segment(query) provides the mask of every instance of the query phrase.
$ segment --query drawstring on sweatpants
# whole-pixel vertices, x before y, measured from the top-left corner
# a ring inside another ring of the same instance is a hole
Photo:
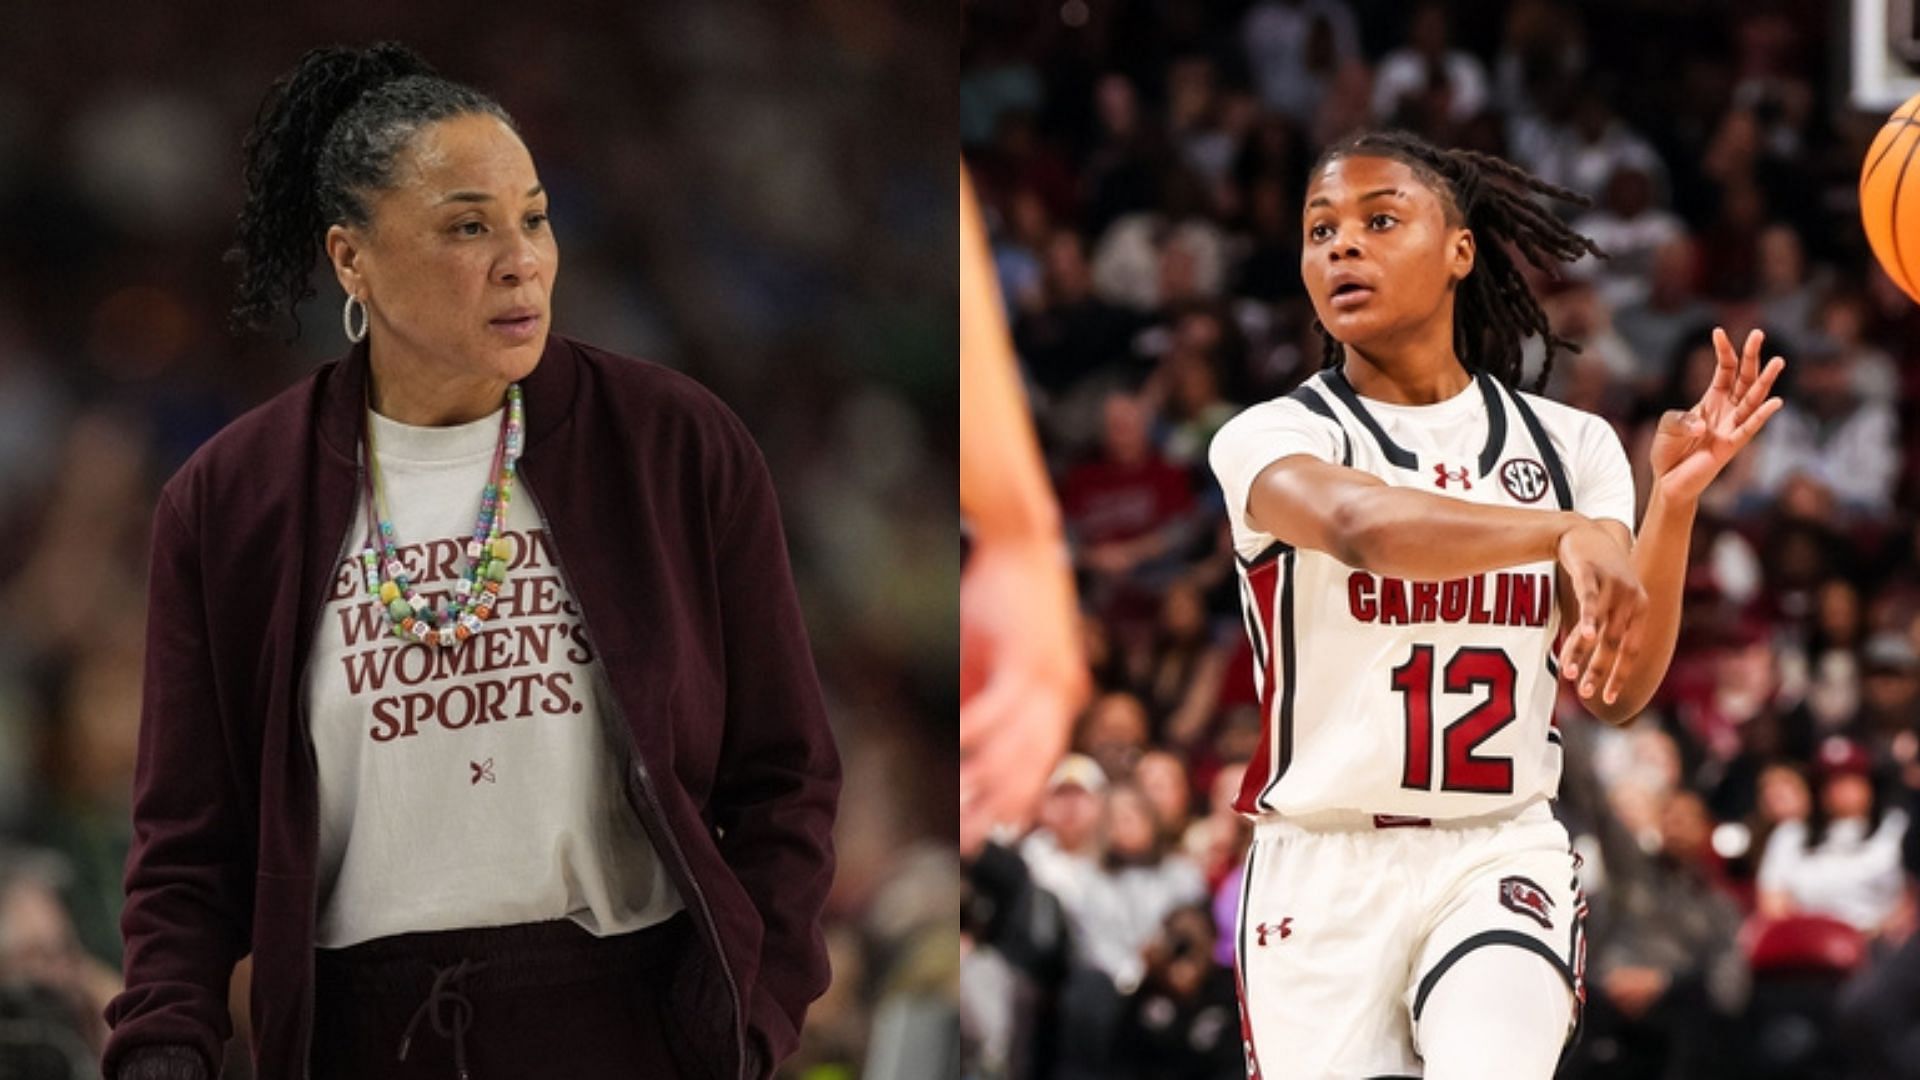
[[[474,1006],[459,986],[466,976],[487,966],[489,962],[463,959],[454,965],[436,968],[436,977],[427,997],[415,1011],[408,1023],[399,1046],[398,1060],[406,1060],[414,1030],[423,1016],[430,1016],[435,1032],[453,1041],[457,1080],[471,1080],[466,1064],[464,1035],[472,1025]],[[443,1002],[451,1007],[451,1017],[443,1016],[440,1006]]]

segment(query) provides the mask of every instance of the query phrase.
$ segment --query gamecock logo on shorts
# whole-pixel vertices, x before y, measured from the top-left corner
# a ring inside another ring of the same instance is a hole
[[[1510,876],[1502,879],[1499,884],[1499,898],[1502,905],[1539,923],[1543,928],[1552,929],[1551,915],[1552,901],[1544,889],[1525,877]]]
[[[1549,482],[1546,470],[1540,463],[1531,459],[1521,458],[1508,461],[1499,468],[1499,475],[1502,485],[1509,494],[1518,501],[1532,503],[1539,501],[1547,492]]]

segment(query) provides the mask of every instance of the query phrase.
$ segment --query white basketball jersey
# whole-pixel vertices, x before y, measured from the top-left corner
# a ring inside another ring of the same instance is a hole
[[[1602,419],[1530,394],[1513,392],[1483,373],[1452,399],[1419,407],[1361,399],[1340,370],[1328,368],[1291,393],[1245,410],[1221,429],[1211,446],[1210,461],[1226,496],[1237,555],[1242,603],[1265,721],[1263,740],[1235,806],[1248,816],[1291,815],[1340,810],[1441,820],[1502,812],[1556,793],[1561,765],[1560,736],[1552,724],[1557,675],[1552,650],[1560,625],[1555,562],[1529,563],[1449,581],[1407,581],[1356,569],[1321,551],[1293,547],[1250,525],[1245,512],[1252,481],[1271,462],[1301,452],[1361,470],[1392,484],[1479,503],[1551,510],[1568,509],[1633,525],[1633,478],[1618,437]]]

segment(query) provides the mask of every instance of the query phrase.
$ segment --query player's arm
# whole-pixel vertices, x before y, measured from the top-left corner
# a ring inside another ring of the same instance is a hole
[[[1246,514],[1254,526],[1289,544],[1325,552],[1349,565],[1384,575],[1416,580],[1445,580],[1538,561],[1557,561],[1570,584],[1565,594],[1579,598],[1580,618],[1565,640],[1559,660],[1569,679],[1587,668],[1613,679],[1625,676],[1637,653],[1640,620],[1648,601],[1624,545],[1604,525],[1577,513],[1485,505],[1390,485],[1367,473],[1296,453],[1269,464],[1256,477],[1249,492]]]
[[[1586,678],[1579,683],[1583,702],[1592,714],[1611,723],[1625,723],[1641,712],[1657,690],[1672,659],[1682,615],[1682,595],[1698,502],[1706,487],[1782,405],[1768,394],[1786,362],[1777,356],[1761,371],[1759,361],[1764,336],[1757,330],[1749,335],[1742,355],[1737,358],[1723,329],[1713,334],[1718,363],[1713,383],[1702,400],[1687,412],[1672,411],[1662,417],[1650,453],[1654,482],[1637,544],[1619,522],[1604,523],[1617,540],[1632,552],[1634,566],[1649,598],[1641,659],[1615,684],[1610,681],[1596,697]]]
[[[1274,461],[1256,477],[1248,500],[1248,518],[1255,526],[1292,545],[1327,552],[1347,564],[1384,575],[1417,580],[1441,580],[1556,558],[1560,543],[1571,532],[1594,529],[1595,523],[1579,514],[1482,505],[1408,488],[1395,487],[1368,473],[1300,454]]]

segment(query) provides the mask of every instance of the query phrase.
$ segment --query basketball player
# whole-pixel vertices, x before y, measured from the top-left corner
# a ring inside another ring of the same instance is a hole
[[[1067,747],[1072,720],[1089,695],[1090,683],[1079,643],[1078,614],[1059,516],[1024,399],[978,205],[964,167],[961,171],[961,423],[960,498],[972,545],[961,582],[962,654],[961,757],[961,852],[970,857],[997,827],[1022,827],[1031,816],[1048,777]]]
[[[1301,269],[1325,340],[1325,367],[1289,395],[1251,407],[1219,431],[1210,459],[1226,495],[1267,727],[1235,806],[1255,819],[1238,926],[1239,975],[1250,1076],[1327,1078],[1404,1077],[1545,1080],[1576,1024],[1582,985],[1584,908],[1566,832],[1550,813],[1562,759],[1552,716],[1559,676],[1596,717],[1627,723],[1652,696],[1673,653],[1691,525],[1700,493],[1781,405],[1767,396],[1785,361],[1759,368],[1760,335],[1737,357],[1724,331],[1714,335],[1719,364],[1710,390],[1690,411],[1663,416],[1650,453],[1654,488],[1636,541],[1633,480],[1620,442],[1604,420],[1520,391],[1522,339],[1538,333],[1547,347],[1537,389],[1565,341],[1555,337],[1513,260],[1562,263],[1599,250],[1534,202],[1536,194],[1580,201],[1501,160],[1392,132],[1359,134],[1327,151],[1309,176]]]

